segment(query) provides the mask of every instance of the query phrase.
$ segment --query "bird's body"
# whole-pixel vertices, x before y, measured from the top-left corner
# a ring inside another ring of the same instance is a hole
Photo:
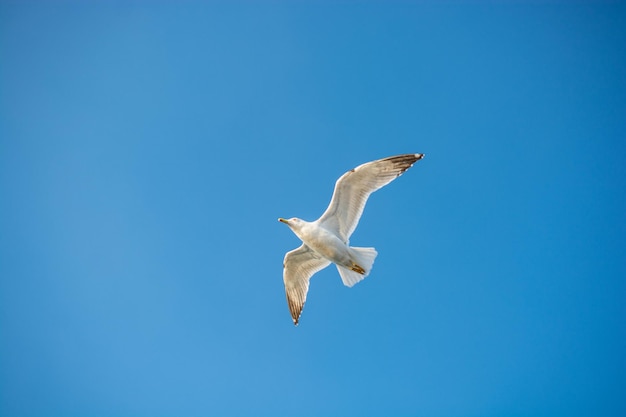
[[[348,247],[346,243],[340,239],[337,235],[326,229],[317,222],[311,222],[301,221],[302,226],[299,230],[293,227],[294,232],[302,241],[305,244],[314,251],[335,264],[344,265],[349,259]]]
[[[356,261],[350,252],[350,248],[347,243],[334,233],[328,230],[317,221],[313,222],[308,222],[298,219],[287,220],[291,228],[304,244],[314,252],[334,264],[348,268],[352,268]]]
[[[390,182],[423,157],[423,154],[406,154],[387,158],[367,163],[347,172],[337,180],[331,203],[323,215],[313,223],[296,218],[287,219],[279,218],[281,222],[287,224],[303,243],[300,247],[285,254],[283,276],[288,303],[294,323],[297,325],[307,295],[310,276],[334,262],[345,286],[351,287],[366,277],[370,272],[377,253],[374,248],[349,247],[349,239],[357,224],[369,195]]]

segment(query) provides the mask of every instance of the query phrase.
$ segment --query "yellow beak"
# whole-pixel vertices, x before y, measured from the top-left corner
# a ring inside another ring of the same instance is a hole
[[[278,221],[282,222],[286,224],[289,222],[285,219],[283,218],[278,218]]]

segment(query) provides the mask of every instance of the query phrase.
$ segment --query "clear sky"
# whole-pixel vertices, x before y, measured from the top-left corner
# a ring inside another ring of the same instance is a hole
[[[624,416],[626,407],[626,6],[617,2],[446,2],[147,2],[0,2],[0,416]],[[336,178],[363,162],[397,154],[426,153],[410,171],[371,197],[351,244],[376,247],[379,253],[371,275],[352,289],[344,287],[334,267],[315,274],[299,327],[292,326],[281,279],[283,254],[301,243],[277,217],[317,218],[328,205]]]

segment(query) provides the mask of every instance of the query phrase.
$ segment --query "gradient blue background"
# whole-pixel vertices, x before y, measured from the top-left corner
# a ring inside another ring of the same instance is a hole
[[[624,416],[626,411],[626,6],[620,3],[478,3],[294,2],[248,3],[1,2],[0,7],[0,416]],[[365,161],[406,152],[425,152],[426,158],[370,199],[351,244],[377,247],[379,254],[372,275],[352,289],[344,288],[334,267],[315,275],[299,327],[294,328],[285,302],[281,259],[300,242],[277,218],[295,216],[314,220],[326,209],[336,177]]]

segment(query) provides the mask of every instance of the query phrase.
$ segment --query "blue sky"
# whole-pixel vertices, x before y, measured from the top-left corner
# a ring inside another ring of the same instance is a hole
[[[626,7],[621,3],[456,2],[275,2],[238,3],[162,2],[0,2],[0,416],[592,416],[626,415],[626,240]],[[370,277],[348,290],[332,267],[314,276],[299,327],[292,326],[282,283],[282,258],[300,242],[277,218],[296,216],[313,221],[326,209],[335,179],[347,170],[372,159],[421,151],[427,156],[394,183],[372,195],[351,243],[378,248],[379,255]]]

